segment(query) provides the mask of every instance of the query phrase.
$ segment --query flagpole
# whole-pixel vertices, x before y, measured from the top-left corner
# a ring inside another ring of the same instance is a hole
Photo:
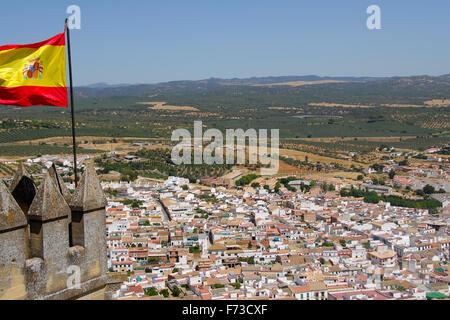
[[[75,187],[79,186],[78,185],[77,170],[76,146],[75,131],[75,118],[74,111],[73,92],[72,71],[71,58],[70,37],[70,33],[68,23],[68,18],[66,18],[65,23],[65,27],[67,35],[68,53],[69,72],[70,90],[71,109],[72,125],[73,150],[74,162],[74,167]]]

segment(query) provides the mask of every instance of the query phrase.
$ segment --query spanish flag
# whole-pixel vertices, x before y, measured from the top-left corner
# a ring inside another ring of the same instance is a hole
[[[61,33],[49,39],[38,43],[19,45],[8,45],[0,46],[0,105],[13,105],[26,107],[36,105],[41,105],[67,107],[66,64],[65,37],[65,33]]]

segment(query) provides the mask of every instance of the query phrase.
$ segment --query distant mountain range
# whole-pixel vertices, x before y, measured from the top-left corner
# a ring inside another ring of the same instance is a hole
[[[240,78],[225,79],[212,77],[208,79],[198,80],[180,80],[150,84],[129,84],[125,83],[119,84],[109,84],[105,82],[100,82],[84,86],[80,86],[80,88],[111,88],[133,86],[166,86],[186,84],[190,83],[193,84],[203,84],[207,83],[212,84],[245,85],[264,84],[299,81],[324,81],[328,80],[345,81],[373,81],[387,79],[386,77],[329,77],[327,76],[323,77],[315,75],[305,75],[303,76],[272,76],[262,77]]]
[[[345,81],[349,82],[354,81],[376,81],[392,79],[406,79],[450,77],[450,74],[446,74],[439,76],[432,76],[424,75],[401,77],[403,76],[385,77],[336,77],[311,75],[295,76],[275,76],[225,79],[212,77],[208,79],[198,80],[180,80],[150,84],[131,84],[127,83],[115,84],[109,84],[105,82],[100,82],[84,86],[78,86],[81,88],[112,88],[134,86],[142,86],[159,87],[174,86],[192,84],[192,85],[199,84],[206,84],[239,85],[245,85],[266,84],[288,82],[304,81],[308,82],[321,81]]]
[[[238,78],[229,79],[213,78],[198,80],[184,80],[165,82],[153,84],[110,84],[103,82],[96,83],[86,86],[76,87],[75,92],[77,96],[87,98],[121,96],[145,96],[166,91],[181,90],[197,90],[233,87],[252,87],[257,86],[272,87],[276,85],[281,87],[301,85],[307,87],[313,85],[324,89],[329,88],[324,86],[334,86],[338,85],[345,89],[361,86],[370,91],[372,88],[378,92],[383,88],[390,90],[395,89],[408,89],[414,91],[414,89],[421,91],[439,92],[450,97],[450,74],[439,76],[432,76],[424,75],[404,77],[323,77],[315,75],[293,76],[275,76],[246,78],[242,79]]]
[[[122,83],[124,84],[109,84],[105,82],[99,82],[97,83],[91,84],[86,86],[82,86],[82,87],[93,88],[109,88],[122,87],[126,87],[131,85],[133,84]]]

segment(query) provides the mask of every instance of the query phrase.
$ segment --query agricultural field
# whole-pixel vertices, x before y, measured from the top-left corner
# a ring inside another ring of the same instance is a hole
[[[0,157],[13,157],[32,156],[37,157],[48,154],[51,155],[62,154],[66,155],[68,154],[72,154],[72,147],[70,146],[39,145],[29,144],[30,145],[22,144],[0,144]],[[101,150],[91,149],[78,148],[76,153],[83,154],[93,154],[97,153],[102,152]]]
[[[137,104],[144,105],[149,105],[149,109],[154,110],[160,110],[179,111],[199,111],[197,108],[189,106],[177,106],[169,105],[165,102],[143,102],[139,101],[141,102],[136,102]]]
[[[192,132],[194,120],[203,120],[203,131],[209,128],[217,128],[223,132],[231,128],[278,129],[283,149],[290,149],[342,160],[349,152],[370,153],[385,139],[392,139],[389,144],[396,148],[415,149],[424,149],[449,142],[450,116],[448,101],[450,96],[450,76],[371,79],[367,78],[324,78],[309,76],[305,77],[276,77],[241,79],[210,79],[199,81],[181,81],[150,85],[123,86],[115,88],[75,88],[76,114],[76,132],[78,137],[89,137],[101,139],[144,139],[151,138],[168,141],[175,129],[184,128]],[[71,151],[64,144],[70,147],[71,125],[69,108],[39,107],[25,108],[2,106],[0,110],[0,146],[3,154],[26,155],[32,153],[27,146],[12,147],[18,142],[49,141],[56,137],[67,137],[70,141],[36,149],[33,154],[49,152],[59,154]],[[111,143],[87,143],[79,140],[80,146],[89,150],[111,151]],[[134,151],[125,145],[116,145],[116,149],[122,152]],[[372,161],[369,157],[358,162]]]

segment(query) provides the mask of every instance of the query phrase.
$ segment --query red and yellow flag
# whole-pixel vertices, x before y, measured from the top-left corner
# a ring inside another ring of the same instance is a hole
[[[61,33],[51,38],[38,43],[21,45],[8,45],[0,46],[0,104],[7,105],[26,106],[41,105],[56,106],[67,107],[66,64],[65,37],[65,33]]]

